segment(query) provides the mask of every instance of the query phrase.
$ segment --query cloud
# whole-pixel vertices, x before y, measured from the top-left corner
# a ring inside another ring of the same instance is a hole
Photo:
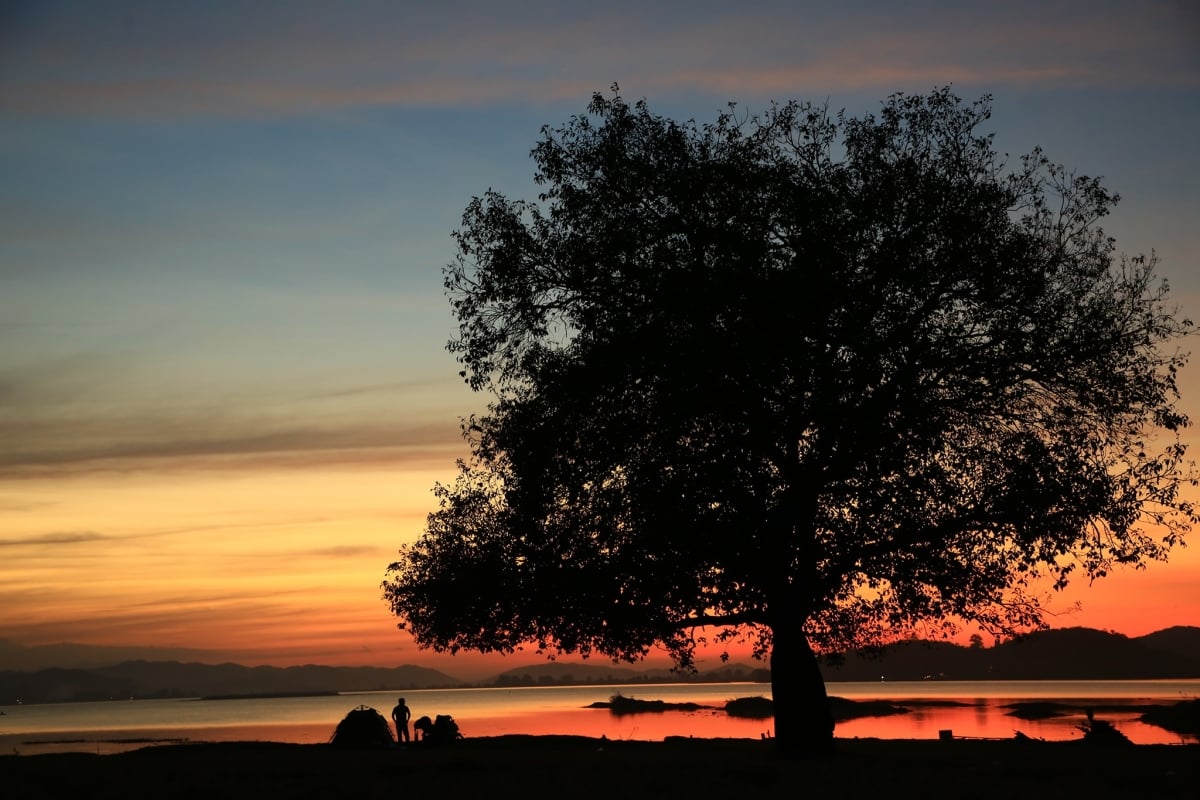
[[[287,590],[270,590],[256,588],[252,590],[217,592],[198,594],[165,595],[138,602],[127,603],[124,608],[139,611],[163,609],[170,613],[190,609],[199,609],[207,613],[216,608],[232,604],[251,603],[256,609],[271,601],[301,599],[306,597],[307,592],[301,589]]]
[[[70,612],[34,619],[7,619],[0,623],[0,636],[28,645],[56,642],[120,642],[129,644],[195,648],[247,663],[274,660],[250,655],[259,650],[277,657],[293,648],[311,658],[326,647],[358,654],[364,642],[370,640],[378,646],[396,638],[394,624],[381,603],[364,607],[358,603],[347,603],[313,592],[311,586],[284,591],[257,589],[252,591],[208,592],[155,598],[141,602],[133,598],[93,597],[94,608],[103,611],[83,618]],[[21,596],[3,592],[0,601],[19,600]],[[374,584],[367,591],[374,598]]]
[[[414,11],[401,4],[370,4],[358,13],[323,12],[320,6],[261,6],[250,11],[214,2],[193,13],[139,8],[136,14],[43,15],[10,36],[0,87],[9,111],[137,116],[267,116],[380,106],[450,106],[578,100],[618,79],[638,93],[682,90],[743,96],[748,92],[786,95],[915,84],[924,87],[949,82],[1109,88],[1147,85],[1195,88],[1200,82],[1193,46],[1194,18],[1172,3],[1066,3],[1050,4],[856,4],[835,13],[822,4],[609,4],[567,12],[558,4],[522,9],[451,3]]]
[[[326,558],[340,558],[355,559],[367,556],[377,556],[382,549],[377,546],[337,546],[335,547],[323,548],[307,551],[304,555]]]
[[[80,619],[65,615],[50,618],[7,621],[2,628],[6,637],[22,643],[75,642],[129,642],[140,644],[158,643],[170,647],[197,647],[208,650],[220,638],[213,633],[220,630],[256,633],[259,637],[274,624],[284,625],[304,614],[303,609],[282,605],[274,598],[215,601],[200,597],[185,605],[109,603],[102,613]],[[195,640],[201,634],[205,641]]]
[[[312,395],[313,399],[324,399],[339,398],[386,394],[417,388],[439,387],[443,385],[445,381],[438,379],[429,379],[427,380],[399,381],[366,385],[355,386],[322,392]]]
[[[324,390],[301,378],[286,375],[292,382],[265,392],[255,385],[214,391],[192,377],[167,394],[137,368],[121,368],[121,359],[50,359],[43,366],[0,371],[0,428],[0,477],[68,470],[101,470],[218,465],[229,468],[271,465],[381,463],[401,457],[409,461],[427,458],[453,462],[452,452],[462,447],[456,411],[445,408],[458,397],[444,394],[444,381],[401,381],[375,384],[353,383],[343,388],[334,381]],[[194,392],[211,391],[204,399],[189,399],[187,387],[194,384]]]
[[[66,545],[98,541],[109,538],[94,531],[66,531],[48,533],[31,537],[0,539],[0,547],[59,545]]]
[[[207,468],[223,469],[328,465],[378,464],[399,460],[450,463],[462,444],[455,421],[348,421],[337,424],[275,422],[266,424],[249,419],[226,419],[215,425],[212,419],[178,417],[170,418],[82,418],[38,424],[0,423],[0,436],[11,443],[0,455],[0,476],[9,478],[66,471],[116,471],[132,469]]]
[[[98,352],[46,359],[0,370],[0,478],[67,472],[142,469],[287,466],[379,464],[397,460],[452,463],[462,445],[457,415],[470,409],[446,407],[459,400],[457,379],[415,379],[373,383],[350,376],[343,382],[286,373],[269,382],[261,375],[253,382],[221,388],[221,375],[167,373],[150,362],[128,356]]]

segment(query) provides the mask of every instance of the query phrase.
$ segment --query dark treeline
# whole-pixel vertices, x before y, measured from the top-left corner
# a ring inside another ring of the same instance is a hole
[[[490,683],[497,686],[579,685],[598,684],[703,683],[739,682],[770,682],[770,671],[764,667],[739,664],[731,664],[715,669],[692,672],[663,669],[642,670],[589,664],[552,662],[544,664],[531,665],[513,669],[500,674]]]

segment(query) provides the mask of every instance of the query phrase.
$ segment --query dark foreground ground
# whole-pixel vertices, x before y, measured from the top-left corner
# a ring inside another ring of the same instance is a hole
[[[1079,742],[839,740],[833,754],[801,761],[778,760],[770,741],[734,740],[603,741],[581,737],[506,737],[466,739],[450,746],[385,750],[340,750],[327,745],[232,743],[157,746],[114,755],[66,754],[0,756],[0,793],[10,798],[203,798],[207,800],[246,798],[539,798],[839,798],[1003,798],[1007,800],[1086,798],[1200,798],[1200,745],[1102,747]]]

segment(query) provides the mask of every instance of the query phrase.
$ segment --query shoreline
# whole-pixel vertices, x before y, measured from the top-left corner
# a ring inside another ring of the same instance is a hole
[[[987,714],[1005,722],[980,726],[952,724],[963,720],[938,719],[941,724],[924,723],[920,731],[905,730],[909,716],[920,716],[944,707],[967,710],[982,706],[948,699],[906,699],[895,701],[850,701],[833,697],[838,740],[935,741],[944,736],[951,739],[1005,742],[1013,737],[1048,743],[1078,742],[1089,712],[1096,712],[1097,723],[1112,723],[1136,744],[1177,747],[1199,744],[1200,701],[1127,701],[1038,700],[996,704]],[[552,712],[563,718],[547,721],[545,712],[531,727],[510,717],[478,718],[455,716],[468,739],[502,740],[508,736],[556,737],[570,736],[656,742],[690,736],[702,739],[756,740],[773,734],[768,699],[759,696],[744,715],[728,708],[742,700],[727,701],[725,710],[709,705],[618,697],[620,703],[598,701],[588,706]],[[172,744],[217,744],[244,742],[314,745],[328,744],[338,723],[332,715],[323,720],[226,724],[65,727],[0,731],[0,754],[30,755],[77,752],[106,755]],[[1160,713],[1179,712],[1173,719],[1143,720],[1142,715],[1153,709]],[[677,714],[688,714],[688,722],[679,724]]]
[[[173,731],[159,736],[146,732],[98,731],[68,731],[39,734],[12,734],[0,736],[0,758],[86,755],[109,757],[142,750],[172,748],[210,749],[233,748],[320,749],[391,752],[404,751],[423,752],[438,748],[413,744],[371,748],[350,748],[333,745],[327,737],[306,741],[231,736],[206,739],[204,730],[196,731],[196,736],[179,735]],[[466,749],[485,746],[568,742],[651,746],[684,742],[768,743],[774,742],[773,737],[705,736],[668,735],[663,738],[613,738],[566,733],[504,733],[465,737]],[[903,746],[942,745],[967,742],[1000,745],[1011,743],[1027,746],[1067,747],[1096,749],[1105,745],[1087,742],[1084,738],[1054,739],[1030,737],[1019,732],[1012,736],[998,737],[958,735],[946,730],[947,735],[934,738],[894,738],[870,736],[834,736],[835,746],[861,742],[896,743]],[[1139,743],[1126,741],[1122,747],[1194,750],[1200,758],[1200,741],[1182,739],[1176,742]]]
[[[921,796],[928,798],[1011,798],[1017,793],[1099,800],[1130,797],[1193,798],[1200,781],[1200,744],[1104,746],[1076,741],[836,739],[832,752],[793,761],[776,756],[773,740],[672,738],[664,741],[611,740],[574,736],[512,734],[463,740],[448,745],[358,749],[276,742],[229,742],[164,744],[103,756],[80,752],[22,756],[0,755],[0,770],[7,790],[16,789],[21,798],[165,796],[204,798],[322,797],[436,793],[443,796],[486,797],[490,800],[564,795],[579,798],[698,796],[813,797]]]

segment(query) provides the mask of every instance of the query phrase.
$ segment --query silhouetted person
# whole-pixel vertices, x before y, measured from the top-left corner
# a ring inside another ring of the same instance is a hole
[[[404,698],[399,698],[398,703],[392,711],[392,718],[396,730],[397,742],[409,743],[410,739],[408,724],[411,717],[411,711],[407,706]]]
[[[418,741],[424,741],[428,739],[433,730],[434,725],[432,719],[427,716],[422,716],[413,723],[414,735]]]

